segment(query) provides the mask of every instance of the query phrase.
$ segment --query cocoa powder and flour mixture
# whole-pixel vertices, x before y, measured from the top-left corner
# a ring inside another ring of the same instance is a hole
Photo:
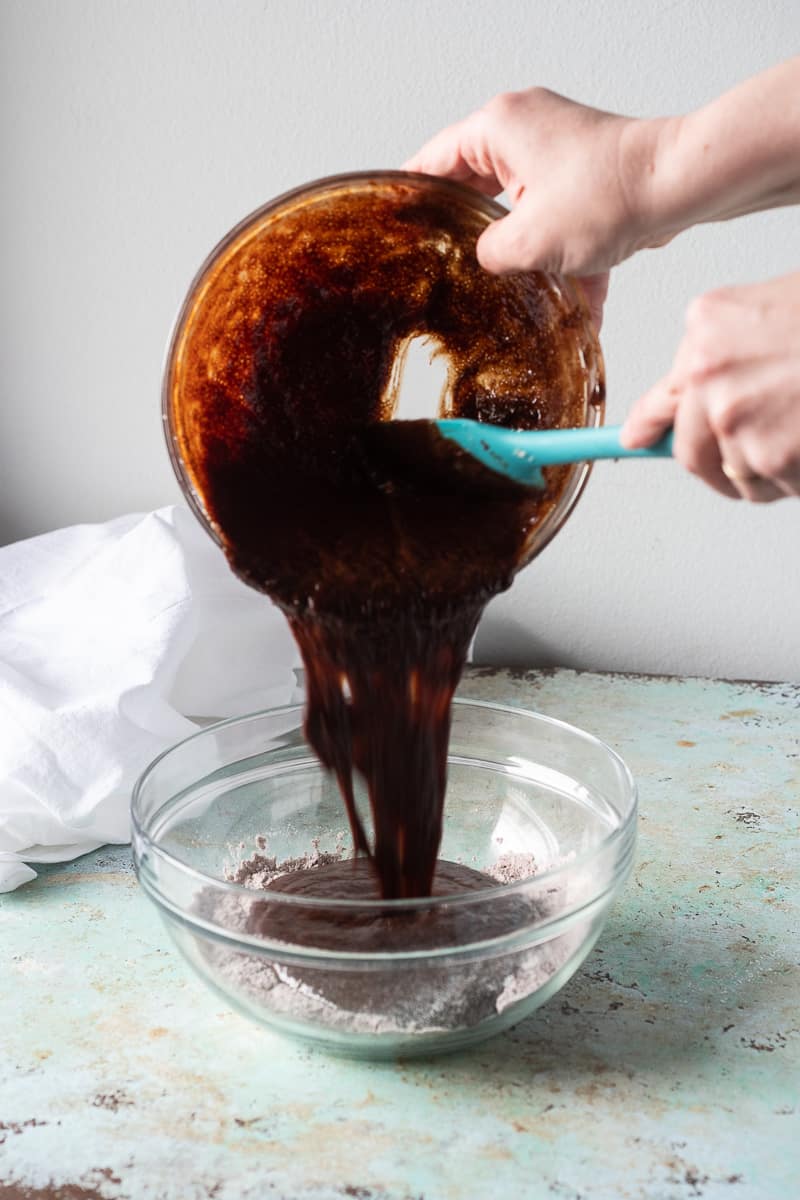
[[[285,961],[279,953],[256,954],[212,942],[204,949],[205,969],[217,977],[222,990],[233,989],[239,998],[250,998],[257,1011],[267,1010],[273,1019],[312,1024],[327,1031],[383,1037],[413,1037],[471,1028],[497,1016],[549,983],[577,952],[587,933],[584,922],[540,943],[488,956],[445,956],[433,962],[403,959],[403,952],[449,947],[515,932],[533,920],[551,919],[563,905],[563,898],[552,888],[545,899],[506,895],[460,912],[458,906],[379,914],[356,909],[341,915],[323,899],[331,871],[336,875],[334,894],[356,900],[377,895],[373,870],[367,859],[345,860],[343,849],[332,852],[311,851],[306,860],[277,862],[263,849],[240,862],[227,876],[261,899],[242,894],[200,902],[201,911],[230,931],[264,932],[270,939],[330,952],[335,962]],[[433,890],[449,894],[522,881],[533,874],[535,866],[529,854],[504,854],[484,871],[456,863],[438,863]],[[303,919],[268,897],[270,892],[286,890],[321,898]],[[342,949],[369,953],[398,951],[401,971],[373,957],[368,970],[337,957]]]
[[[486,221],[481,200],[458,188],[402,175],[389,179],[335,182],[269,211],[234,233],[201,277],[185,309],[173,349],[167,385],[172,439],[177,458],[234,571],[277,601],[290,622],[307,670],[307,740],[339,780],[356,850],[370,865],[339,864],[283,877],[268,887],[306,891],[313,875],[315,895],[339,896],[351,886],[375,897],[402,898],[471,889],[476,872],[453,865],[438,865],[451,701],[479,618],[489,598],[505,588],[535,548],[537,530],[568,484],[569,468],[551,469],[543,492],[527,490],[484,469],[443,439],[429,422],[392,422],[404,350],[413,336],[430,336],[449,360],[449,382],[439,415],[467,417],[524,428],[583,425],[590,403],[602,404],[602,366],[583,308],[542,274],[496,279],[479,268],[473,247]],[[356,769],[368,785],[375,837],[370,843],[354,808],[352,779]],[[280,906],[266,904],[250,921],[267,933],[274,928]],[[339,929],[342,945],[356,932]]]

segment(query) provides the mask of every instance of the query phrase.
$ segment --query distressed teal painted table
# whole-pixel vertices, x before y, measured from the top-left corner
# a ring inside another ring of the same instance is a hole
[[[134,880],[128,848],[107,849],[68,865],[43,869],[39,880],[0,901],[0,1198],[191,1200],[470,1200],[495,1196],[573,1200],[787,1200],[800,1194],[800,687],[553,672],[522,674],[472,669],[462,694],[514,703],[561,717],[599,734],[626,757],[641,783],[641,832],[637,867],[594,954],[562,993],[514,1031],[466,1055],[385,1066],[338,1061],[279,1040],[228,1011],[184,967]]]

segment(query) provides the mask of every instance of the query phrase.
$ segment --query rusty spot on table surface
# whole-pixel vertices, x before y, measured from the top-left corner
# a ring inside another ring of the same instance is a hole
[[[120,1107],[130,1107],[134,1106],[134,1101],[129,1098],[121,1089],[115,1092],[99,1094],[92,1099],[92,1106],[106,1109],[115,1113]]]
[[[770,1037],[766,1038],[753,1037],[748,1039],[744,1037],[740,1038],[740,1042],[744,1047],[759,1052],[773,1052],[778,1048],[785,1046],[787,1041],[786,1036],[780,1033],[776,1033]]]
[[[734,819],[738,822],[746,825],[750,827],[758,826],[762,818],[757,812],[745,810],[734,814]]]
[[[469,664],[465,669],[463,679],[465,685],[472,679],[505,677],[515,682],[523,681],[528,682],[534,682],[539,678],[552,678],[563,669],[549,666],[533,667],[521,667],[517,665],[508,666],[485,664]]]
[[[686,739],[680,739],[676,741],[676,745],[680,747],[690,748],[695,747],[697,743],[694,741]]]
[[[120,1185],[122,1181],[111,1168],[93,1168],[78,1181],[57,1183],[54,1180],[42,1187],[30,1187],[22,1181],[10,1179],[0,1180],[0,1200],[109,1200],[108,1191],[101,1192],[98,1188],[108,1184]],[[118,1193],[118,1200],[124,1200],[123,1193]]]
[[[709,1175],[701,1175],[695,1168],[689,1167],[684,1171],[684,1182],[692,1188],[695,1194],[700,1194],[700,1187],[709,1182]]]
[[[0,1146],[5,1142],[9,1133],[14,1134],[21,1134],[24,1129],[48,1125],[49,1121],[31,1118],[18,1122],[11,1121],[7,1122],[0,1121]]]
[[[251,1130],[257,1133],[263,1133],[268,1132],[274,1122],[274,1118],[269,1115],[263,1115],[250,1118],[233,1117],[234,1125],[239,1129]]]

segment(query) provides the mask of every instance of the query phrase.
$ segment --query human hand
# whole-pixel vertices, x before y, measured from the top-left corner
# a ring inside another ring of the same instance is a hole
[[[687,310],[685,333],[669,373],[637,402],[624,425],[622,440],[630,449],[650,445],[674,424],[674,456],[689,470],[725,496],[764,503],[800,493],[800,272],[756,285],[720,289],[695,299]]]
[[[653,229],[647,190],[658,139],[665,122],[635,120],[589,108],[539,87],[524,92],[501,95],[464,120],[441,131],[404,165],[408,169],[462,181],[491,196],[506,190],[513,207],[510,215],[491,224],[476,243],[480,265],[496,274],[538,269],[575,275],[580,278],[598,328],[608,284],[608,270],[640,248],[664,239]]]

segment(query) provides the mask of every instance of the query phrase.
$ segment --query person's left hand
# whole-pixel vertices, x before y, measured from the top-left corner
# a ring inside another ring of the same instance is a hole
[[[800,494],[800,272],[768,282],[713,291],[694,300],[687,311],[685,334],[669,373],[637,402],[624,425],[622,442],[631,449],[651,445],[674,425],[674,456],[690,471],[724,495],[762,503]]]

